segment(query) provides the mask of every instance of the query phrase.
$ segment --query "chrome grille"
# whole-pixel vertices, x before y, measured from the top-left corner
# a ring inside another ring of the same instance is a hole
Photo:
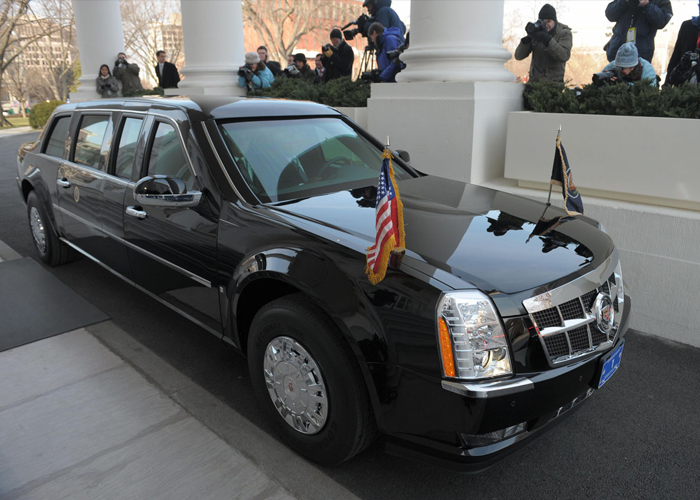
[[[608,260],[598,269],[567,285],[524,301],[525,306],[535,326],[551,366],[556,365],[609,348],[615,339],[621,315],[617,314],[623,310],[624,302],[618,301],[617,292],[622,280],[616,273],[619,269],[616,251]],[[611,296],[616,314],[615,324],[609,334],[603,333],[597,326],[594,308],[596,298],[602,292]]]

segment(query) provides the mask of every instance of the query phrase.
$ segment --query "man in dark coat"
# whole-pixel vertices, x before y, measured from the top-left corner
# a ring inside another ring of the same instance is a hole
[[[177,88],[180,80],[180,75],[175,65],[166,61],[166,51],[160,50],[156,53],[158,64],[154,67],[158,78],[158,86],[164,89],[171,88]]]
[[[689,59],[693,51],[700,51],[700,16],[696,16],[682,23],[680,29],[673,53],[668,64],[667,74],[665,83],[675,85],[686,82],[684,77],[683,82],[677,81],[671,81],[674,76],[679,76],[688,71],[691,67],[691,62]],[[675,75],[674,74],[674,69],[679,68]],[[689,51],[691,54],[686,55]]]
[[[401,43],[403,43],[406,30],[405,24],[401,21],[397,13],[391,8],[392,0],[365,0],[362,6],[367,8],[370,18],[368,22],[377,22],[382,24],[386,28],[399,28],[402,38]]]
[[[330,34],[331,43],[323,47],[323,55],[321,60],[325,69],[324,74],[324,81],[327,82],[345,76],[351,76],[354,59],[354,53],[352,49],[343,39],[343,35],[339,29],[333,29]]]
[[[143,88],[139,77],[140,69],[137,64],[128,63],[126,56],[123,52],[120,52],[114,66],[113,75],[121,84],[121,89],[122,95],[126,97],[136,95],[143,91]]]
[[[635,43],[640,57],[651,63],[655,48],[654,40],[657,30],[664,28],[673,16],[671,0],[614,0],[608,4],[605,13],[608,20],[616,23],[613,29],[613,34],[611,39],[605,47],[608,61],[614,61],[618,50],[624,43],[629,42]]]
[[[529,76],[531,82],[544,81],[559,83],[564,83],[565,69],[567,62],[570,58],[572,47],[572,31],[568,26],[558,22],[555,8],[549,4],[545,4],[539,12],[539,20],[543,21],[545,25],[538,28],[530,22],[526,27],[527,36],[522,39],[515,52],[515,60],[522,60],[532,54]]]

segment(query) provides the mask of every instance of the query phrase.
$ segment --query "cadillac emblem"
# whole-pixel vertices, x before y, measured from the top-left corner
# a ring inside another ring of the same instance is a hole
[[[600,331],[607,334],[612,330],[614,323],[615,312],[612,300],[609,294],[605,293],[599,293],[595,300],[593,311],[596,319],[597,325]]]
[[[80,199],[80,194],[78,186],[75,186],[73,192],[73,197],[75,202],[78,203]]]

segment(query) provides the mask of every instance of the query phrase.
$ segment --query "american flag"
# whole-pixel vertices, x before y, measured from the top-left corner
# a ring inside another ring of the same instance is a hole
[[[392,154],[386,149],[382,155],[383,161],[377,191],[376,214],[376,229],[375,244],[367,249],[367,261],[366,272],[370,281],[375,285],[384,279],[388,265],[391,251],[403,251],[405,237],[403,219],[403,207],[398,190],[395,184],[393,168],[391,164]]]

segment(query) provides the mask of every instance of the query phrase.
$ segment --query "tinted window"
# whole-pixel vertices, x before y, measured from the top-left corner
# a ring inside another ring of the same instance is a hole
[[[156,122],[156,129],[150,153],[148,175],[165,175],[183,180],[186,184],[187,188],[191,189],[194,183],[194,179],[177,133],[172,125],[162,122]]]
[[[123,122],[122,128],[119,141],[115,166],[115,175],[123,178],[130,179],[132,174],[135,152],[140,130],[143,122],[142,118],[127,117]]]
[[[99,168],[101,148],[105,134],[109,121],[109,116],[88,116],[82,117],[74,154],[74,162],[79,163],[94,168]]]
[[[316,118],[312,119],[278,120],[225,123],[221,124],[222,133],[229,150],[248,185],[262,202],[281,201],[370,185],[376,185],[382,164],[381,151],[339,118]],[[395,173],[398,179],[411,177],[394,162]]]
[[[45,154],[61,158],[63,157],[64,148],[70,123],[70,116],[65,116],[57,119],[49,136],[47,139],[47,144]]]

